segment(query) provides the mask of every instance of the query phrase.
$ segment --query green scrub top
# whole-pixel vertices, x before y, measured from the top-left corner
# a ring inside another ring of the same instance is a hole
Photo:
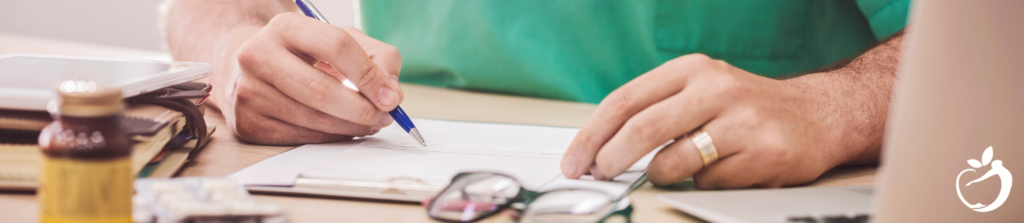
[[[673,58],[690,53],[702,53],[753,73],[772,78],[826,66],[839,60],[851,58],[905,27],[910,0],[568,0],[371,0],[361,2],[364,28],[368,35],[394,46],[401,52],[403,61],[400,79],[405,82],[452,88],[592,103],[597,103],[617,87]]]

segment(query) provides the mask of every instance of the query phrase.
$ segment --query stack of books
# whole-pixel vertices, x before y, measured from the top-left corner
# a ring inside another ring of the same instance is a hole
[[[170,178],[201,149],[215,130],[215,126],[207,126],[202,122],[203,98],[186,99],[199,110],[199,117],[187,117],[186,113],[148,103],[134,103],[129,99],[122,120],[123,128],[135,146],[132,156],[132,171],[140,178]],[[0,110],[0,190],[32,191],[38,186],[38,177],[42,154],[37,142],[40,131],[54,120],[48,112],[42,111]],[[200,123],[206,128],[198,128],[187,123]],[[198,129],[205,129],[204,135],[198,136]],[[200,120],[190,122],[189,118]],[[204,91],[208,92],[208,86]]]

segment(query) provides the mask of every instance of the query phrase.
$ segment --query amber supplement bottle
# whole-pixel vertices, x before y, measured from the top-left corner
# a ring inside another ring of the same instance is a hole
[[[131,222],[133,186],[133,175],[131,171],[131,157],[132,147],[120,124],[123,107],[120,91],[115,89],[105,89],[89,81],[65,81],[58,86],[58,93],[60,100],[54,122],[45,127],[39,138],[43,159],[38,194],[41,222],[67,223],[90,222]]]

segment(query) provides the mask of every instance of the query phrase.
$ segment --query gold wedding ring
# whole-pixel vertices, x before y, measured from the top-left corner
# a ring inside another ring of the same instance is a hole
[[[701,156],[703,162],[703,166],[706,167],[711,164],[718,160],[718,156],[717,149],[713,143],[711,138],[708,133],[701,128],[689,134],[689,137],[694,144],[698,150]]]

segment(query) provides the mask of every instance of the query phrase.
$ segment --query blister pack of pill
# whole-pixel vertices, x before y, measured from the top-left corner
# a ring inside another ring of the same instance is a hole
[[[232,179],[220,178],[206,178],[190,177],[188,178],[158,179],[139,179],[135,181],[136,194],[133,198],[133,218],[135,222],[270,222],[286,222],[286,216],[276,204],[256,201],[242,186]]]

